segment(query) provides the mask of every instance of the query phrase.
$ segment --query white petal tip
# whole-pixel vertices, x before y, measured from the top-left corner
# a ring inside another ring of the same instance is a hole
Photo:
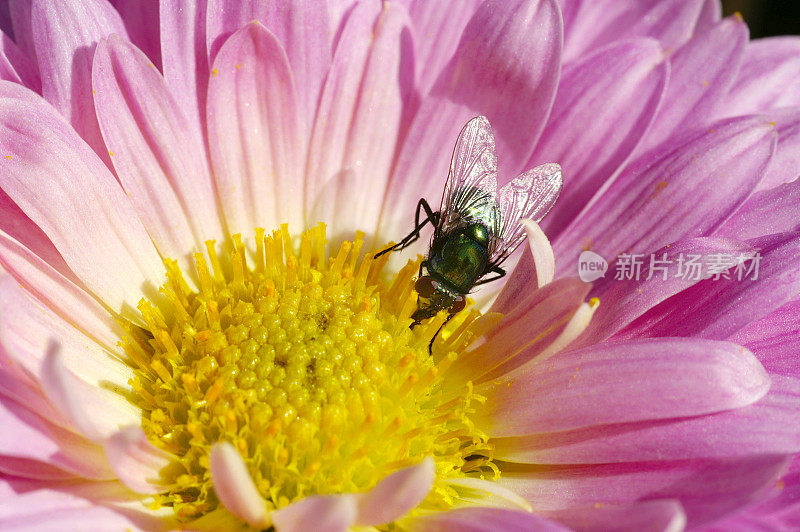
[[[384,478],[371,491],[359,495],[359,511],[357,524],[364,526],[376,526],[391,522],[401,517],[421,503],[427,495],[432,487],[435,479],[435,461],[430,457],[426,457],[420,463],[400,470]]]
[[[553,281],[555,274],[555,259],[553,250],[550,244],[549,240],[540,227],[535,221],[527,219],[521,220],[527,234],[529,247],[533,257],[537,280],[537,285],[539,288]]]
[[[64,365],[58,345],[52,344],[48,349],[42,364],[42,384],[44,391],[54,408],[59,409],[78,431],[89,440],[98,441],[102,439],[100,432],[91,420],[90,415],[86,408],[82,405],[79,397],[76,393],[77,387],[87,385],[71,374]]]
[[[299,500],[279,510],[272,513],[272,521],[277,532],[304,532],[313,530],[319,532],[345,532],[351,528],[356,521],[358,514],[358,507],[355,494],[344,494],[343,495],[311,496]]]
[[[107,458],[112,468],[122,482],[135,492],[145,494],[154,494],[164,491],[164,487],[160,482],[160,471],[171,463],[172,459],[170,455],[152,445],[140,427],[128,427],[113,434],[107,438],[104,446]]]
[[[271,523],[265,500],[260,495],[252,479],[242,458],[236,449],[229,442],[221,442],[213,446],[210,455],[210,468],[215,492],[224,506],[233,514],[255,527],[261,529],[268,527]]]
[[[446,483],[455,488],[463,498],[466,501],[482,506],[501,508],[506,508],[516,510],[522,510],[529,513],[533,513],[533,508],[529,502],[521,496],[514,492],[501,486],[496,482],[475,478],[454,478],[446,480]]]

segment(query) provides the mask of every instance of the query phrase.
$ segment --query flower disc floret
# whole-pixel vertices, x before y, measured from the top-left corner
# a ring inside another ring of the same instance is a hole
[[[436,462],[437,482],[422,507],[448,508],[457,495],[445,480],[454,477],[496,475],[487,438],[469,421],[478,397],[469,382],[444,387],[448,367],[492,319],[473,311],[460,316],[448,339],[438,341],[432,357],[427,346],[447,316],[441,315],[420,326],[409,328],[417,300],[413,288],[418,263],[410,262],[391,280],[382,277],[388,254],[376,260],[370,253],[362,258],[363,234],[344,244],[328,259],[324,224],[303,233],[296,253],[286,225],[269,235],[257,228],[255,252],[250,258],[239,234],[232,236],[228,251],[218,252],[214,241],[207,242],[206,254],[196,253],[194,279],[183,275],[176,261],[167,260],[167,282],[160,288],[161,300],[142,300],[138,306],[144,326],[128,325],[129,334],[123,345],[138,369],[132,382],[146,435],[156,445],[179,459],[163,473],[168,489],[156,499],[156,506],[172,506],[180,518],[190,519],[209,513],[218,506],[209,469],[210,446],[227,440],[239,451],[255,484],[272,510],[309,495],[364,492],[394,471],[432,455]]]

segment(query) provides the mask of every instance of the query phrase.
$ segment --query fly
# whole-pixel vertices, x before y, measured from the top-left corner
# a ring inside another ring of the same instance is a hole
[[[399,242],[379,252],[376,257],[392,251],[402,250],[419,239],[421,230],[429,223],[435,228],[426,257],[422,262],[415,288],[418,295],[417,309],[412,316],[412,328],[441,311],[448,311],[448,316],[442,327],[457,313],[465,307],[467,294],[475,287],[497,280],[507,274],[500,266],[526,238],[520,220],[526,218],[539,222],[555,203],[562,189],[562,170],[557,164],[547,163],[526,171],[498,190],[495,142],[490,124],[485,117],[479,116],[469,121],[461,131],[456,142],[439,210],[434,212],[423,197],[417,204],[414,230]],[[438,330],[428,347],[431,352]]]

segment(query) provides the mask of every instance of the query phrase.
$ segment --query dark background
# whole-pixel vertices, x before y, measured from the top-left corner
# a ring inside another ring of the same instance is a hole
[[[725,17],[739,11],[750,28],[751,38],[755,38],[773,35],[791,34],[796,35],[800,34],[800,0],[722,0],[723,10]]]

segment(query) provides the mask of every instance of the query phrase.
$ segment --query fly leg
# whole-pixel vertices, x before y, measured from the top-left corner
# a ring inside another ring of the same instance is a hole
[[[423,198],[418,201],[415,216],[415,226],[414,230],[399,242],[379,252],[375,257],[375,259],[386,253],[393,251],[400,251],[418,240],[420,236],[420,232],[429,221],[435,226],[438,224],[440,212],[433,212],[426,200]],[[420,213],[424,209],[426,216],[420,223]]]
[[[432,356],[432,347],[436,339],[445,325],[456,315],[454,314],[449,314],[445,321],[440,326],[432,338],[429,344],[429,355]]]
[[[477,282],[472,286],[477,286],[491,282],[500,279],[506,275],[506,271],[498,266],[492,266],[486,273],[495,273],[496,275],[492,277],[481,280]]]
[[[420,324],[422,320],[431,316],[420,316],[420,311],[421,310],[417,309],[412,316],[413,321],[414,320],[410,326],[411,329]],[[427,261],[423,260],[420,264],[417,278],[422,277],[423,268],[426,267]]]

